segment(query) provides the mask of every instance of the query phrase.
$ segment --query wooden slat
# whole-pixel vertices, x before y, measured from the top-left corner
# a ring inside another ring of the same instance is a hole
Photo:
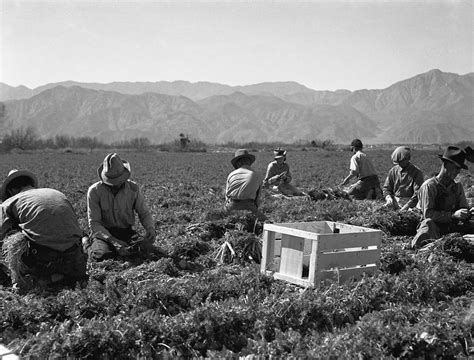
[[[282,280],[298,285],[307,287],[313,285],[306,279],[304,279],[300,277],[295,277],[285,274],[280,273],[276,273],[273,275],[275,279]]]
[[[263,238],[262,253],[261,268],[261,272],[264,273],[266,272],[267,268],[271,268],[274,260],[274,239],[275,233],[271,231],[264,230]]]
[[[318,268],[319,255],[320,255],[319,247],[319,243],[318,241],[314,241],[313,243],[310,261],[309,264],[309,276],[308,276],[310,284],[314,286],[318,286],[320,281],[320,272]]]
[[[0,344],[0,359],[3,360],[19,360],[20,358],[19,356],[14,353],[12,353],[14,352],[3,345]]]
[[[379,262],[380,252],[379,248],[374,250],[348,251],[343,252],[325,253],[320,253],[317,266],[320,271],[329,269],[335,267],[341,268],[342,267],[353,267],[358,265],[375,264]]]
[[[377,270],[377,266],[369,266],[365,267],[346,269],[340,269],[339,271],[333,270],[335,271],[321,271],[319,280],[322,281],[328,279],[335,281],[343,282],[347,281],[351,279],[358,279],[362,277],[364,273],[368,274],[368,275],[373,273]]]
[[[319,235],[319,234],[301,230],[289,228],[289,227],[280,226],[280,224],[265,224],[264,226],[264,230],[266,230],[278,233],[284,234],[310,239],[317,239]]]
[[[280,267],[279,273],[295,277],[301,278],[302,274],[303,266],[303,261],[304,239],[297,237],[291,236],[283,233],[282,237]]]
[[[318,240],[318,247],[320,251],[357,247],[380,246],[381,238],[381,232],[373,232],[369,233],[362,233],[340,234],[325,234],[319,235]]]
[[[380,232],[380,230],[358,226],[347,224],[335,222],[335,226],[340,230],[340,233],[357,233],[361,232],[366,233],[376,232]]]

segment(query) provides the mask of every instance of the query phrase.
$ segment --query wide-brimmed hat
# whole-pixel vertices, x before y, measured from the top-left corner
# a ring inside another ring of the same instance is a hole
[[[12,181],[20,177],[25,176],[31,179],[33,187],[36,188],[38,187],[38,182],[37,178],[35,174],[27,170],[22,170],[12,169],[8,174],[7,178],[4,181],[0,189],[0,197],[2,201],[4,201],[9,197],[7,193],[7,190]]]
[[[284,158],[286,156],[287,152],[286,150],[279,148],[273,150],[274,156],[275,159],[282,158]]]
[[[391,156],[392,161],[395,165],[405,160],[410,160],[411,158],[411,150],[409,147],[403,146],[398,146],[393,152]]]
[[[234,157],[231,161],[231,162],[235,169],[236,167],[237,169],[237,161],[242,158],[247,158],[251,160],[251,164],[252,163],[255,161],[255,157],[254,155],[249,153],[247,149],[238,149],[235,153]]]
[[[122,160],[116,153],[111,153],[106,156],[103,162],[99,167],[97,171],[99,177],[104,183],[108,185],[115,186],[119,185],[123,183],[129,178],[131,174],[131,170],[130,165],[126,160]]]
[[[443,160],[448,161],[454,164],[458,167],[464,169],[468,169],[468,167],[464,164],[466,157],[466,152],[460,148],[455,146],[448,146],[445,150],[443,154],[439,154],[438,157]]]

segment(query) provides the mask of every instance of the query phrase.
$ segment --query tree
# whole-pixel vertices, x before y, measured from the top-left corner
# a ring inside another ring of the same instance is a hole
[[[190,140],[188,136],[182,133],[179,134],[180,138],[179,140],[180,142],[180,146],[183,151],[187,149],[188,145],[190,142]]]
[[[38,138],[36,131],[33,127],[30,126],[25,128],[23,127],[17,129],[13,129],[10,133],[4,136],[2,144],[4,149],[7,151],[17,148],[24,150],[28,149],[32,149],[37,146]]]

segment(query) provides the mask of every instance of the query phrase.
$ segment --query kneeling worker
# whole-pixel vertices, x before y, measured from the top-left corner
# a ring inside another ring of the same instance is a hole
[[[88,221],[92,237],[82,245],[90,260],[99,261],[105,259],[131,255],[131,251],[137,251],[143,255],[159,252],[152,246],[156,236],[153,218],[147,206],[143,195],[137,183],[129,180],[131,173],[130,165],[127,161],[120,159],[117,153],[107,155],[97,171],[100,180],[89,187],[87,196]],[[138,243],[134,243],[138,236],[134,227],[136,212],[146,232],[145,238]]]
[[[0,189],[0,197],[3,202],[0,206],[0,239],[3,240],[2,250],[12,278],[12,283],[19,291],[23,293],[36,287],[47,287],[51,285],[73,285],[77,282],[82,282],[86,280],[86,258],[82,251],[81,244],[82,232],[72,206],[64,194],[56,190],[48,188],[38,188],[37,177],[31,172],[24,170],[11,170]]]
[[[469,221],[474,213],[474,208],[469,208],[462,184],[454,181],[461,169],[469,169],[464,163],[466,159],[474,161],[473,154],[465,150],[473,150],[469,148],[463,150],[455,146],[448,146],[442,155],[438,155],[442,162],[441,168],[438,175],[425,181],[420,188],[418,192],[418,199],[423,218],[412,241],[411,246],[415,249],[423,246],[447,234],[456,232],[464,234],[474,234],[474,222]]]
[[[227,178],[225,195],[226,197],[225,209],[228,211],[239,210],[248,210],[261,216],[258,212],[260,189],[262,181],[261,178],[251,167],[255,160],[255,156],[251,154],[245,149],[240,149],[235,152],[235,155],[231,162],[235,170],[230,173]]]

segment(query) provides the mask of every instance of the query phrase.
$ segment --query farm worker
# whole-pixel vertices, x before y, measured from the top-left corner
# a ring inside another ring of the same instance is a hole
[[[13,285],[22,293],[37,287],[46,287],[52,285],[70,285],[87,280],[86,271],[86,258],[82,251],[81,240],[83,233],[79,225],[76,214],[71,204],[63,193],[50,188],[38,188],[38,181],[36,175],[26,170],[11,170],[0,188],[0,197],[3,202],[0,206],[0,238],[3,242],[2,250],[12,278]]]
[[[425,181],[420,188],[418,194],[419,207],[422,213],[422,220],[418,227],[417,232],[411,243],[412,248],[419,248],[436,239],[446,234],[456,232],[467,234],[474,233],[474,223],[469,221],[474,212],[474,208],[469,209],[462,184],[454,181],[461,169],[468,169],[464,162],[467,156],[466,151],[454,146],[448,146],[442,155],[438,155],[442,162],[441,168],[438,175]]]
[[[382,199],[382,191],[379,180],[372,162],[366,153],[362,152],[363,145],[360,139],[354,139],[351,143],[351,151],[355,154],[351,157],[350,164],[350,170],[349,174],[340,185],[342,188],[351,178],[355,177],[359,178],[357,182],[351,186],[347,192],[351,197],[357,200],[366,199]]]
[[[402,211],[415,207],[418,201],[417,196],[417,192],[424,180],[423,174],[421,170],[410,162],[411,156],[411,148],[404,146],[400,146],[395,149],[391,156],[392,163],[396,165],[389,170],[388,175],[383,186],[383,194],[386,201],[385,206],[390,207],[396,210],[401,208]]]
[[[249,210],[258,215],[259,217],[263,215],[258,212],[260,189],[262,182],[261,178],[251,167],[255,160],[255,156],[251,154],[245,149],[238,149],[235,153],[235,155],[231,162],[235,170],[230,173],[227,178],[225,196],[226,197],[225,208],[227,211],[240,210]]]
[[[97,170],[98,176],[100,180],[89,187],[87,195],[87,207],[88,221],[91,237],[83,243],[84,249],[91,260],[99,261],[108,258],[114,258],[118,256],[131,255],[132,246],[139,245],[137,250],[143,253],[154,252],[153,243],[156,237],[153,218],[147,206],[143,195],[137,183],[130,180],[131,170],[129,162],[122,160],[115,152],[107,155]],[[137,213],[146,233],[145,238],[138,243],[138,235],[135,229],[135,217]]]
[[[263,182],[263,187],[272,186],[272,189],[277,191],[287,196],[302,196],[307,195],[301,191],[294,186],[290,184],[292,177],[288,163],[286,161],[286,157],[287,151],[280,148],[273,150],[275,160],[268,165],[266,174],[265,178]]]

